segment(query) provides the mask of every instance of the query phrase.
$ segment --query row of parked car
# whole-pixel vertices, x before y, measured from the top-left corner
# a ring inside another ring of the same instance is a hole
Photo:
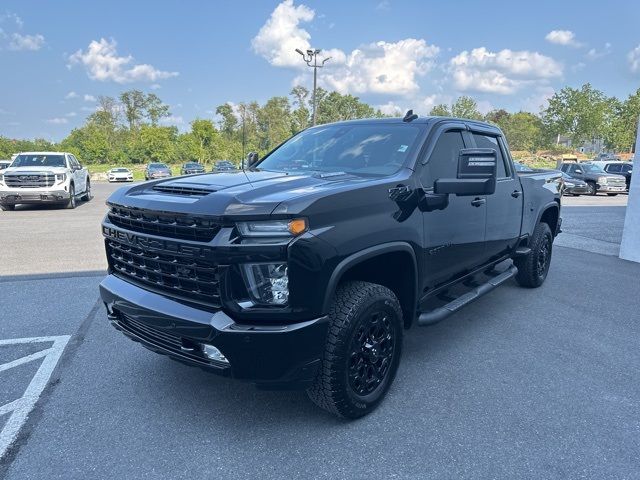
[[[617,160],[594,160],[583,162],[563,162],[557,167],[562,173],[565,195],[595,195],[599,193],[605,193],[611,197],[629,191],[631,177],[633,170],[633,163]],[[534,172],[537,171],[521,163],[516,163],[516,170],[523,172]]]
[[[151,162],[145,167],[144,174],[145,180],[149,180],[170,177],[174,174],[171,169],[166,163]],[[133,173],[130,169],[122,167],[118,167],[112,169],[107,172],[108,182],[126,182],[133,181]],[[180,175],[197,174],[206,172],[205,166],[197,162],[188,162],[181,165],[180,170]],[[233,163],[227,160],[222,160],[215,163],[211,171],[214,172],[235,171],[237,168]]]

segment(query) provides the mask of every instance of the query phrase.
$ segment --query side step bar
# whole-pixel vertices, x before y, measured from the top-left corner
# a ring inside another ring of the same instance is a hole
[[[512,264],[507,270],[492,278],[487,282],[478,286],[469,292],[459,297],[443,306],[419,315],[417,322],[418,326],[425,326],[434,324],[446,318],[457,311],[464,306],[472,302],[478,298],[488,293],[517,274],[517,268]]]

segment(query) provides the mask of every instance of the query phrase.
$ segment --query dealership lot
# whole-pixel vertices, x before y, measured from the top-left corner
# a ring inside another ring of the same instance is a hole
[[[116,185],[94,185],[94,200],[73,210],[33,207],[0,213],[0,339],[70,336],[64,352],[49,375],[48,384],[0,466],[0,475],[9,478],[158,478],[175,477],[272,478],[305,477],[336,478],[420,478],[501,477],[565,478],[569,477],[634,478],[640,470],[640,351],[637,344],[640,332],[632,299],[640,297],[640,266],[616,258],[627,196],[565,198],[564,232],[558,239],[548,280],[539,290],[523,290],[511,282],[439,325],[409,330],[398,378],[385,402],[372,415],[355,422],[342,422],[313,407],[302,392],[266,392],[172,362],[131,342],[109,326],[96,290],[106,267],[98,224],[106,209],[103,201]],[[24,395],[43,359],[0,371],[2,406]],[[0,365],[35,353],[37,348],[27,343],[0,345]],[[11,419],[9,411],[0,417],[2,433]]]

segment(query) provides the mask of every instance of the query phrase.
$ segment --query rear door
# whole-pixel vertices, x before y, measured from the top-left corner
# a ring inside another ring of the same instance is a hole
[[[486,208],[483,197],[466,197],[449,195],[449,203],[445,209],[423,213],[424,236],[425,286],[430,287],[440,284],[480,264],[485,256],[484,251]],[[437,133],[432,148],[426,152],[424,164],[420,166],[419,177],[423,188],[427,194],[433,193],[434,181],[440,178],[456,178],[457,174],[459,150],[472,146],[464,141],[465,124],[456,123],[442,127]]]
[[[492,258],[497,258],[505,254],[516,245],[520,235],[523,210],[523,195],[522,186],[519,178],[512,166],[508,150],[502,137],[490,131],[472,131],[471,135],[477,148],[491,148],[497,151],[497,174],[496,189],[494,193],[487,196],[487,212],[485,241],[487,257]]]

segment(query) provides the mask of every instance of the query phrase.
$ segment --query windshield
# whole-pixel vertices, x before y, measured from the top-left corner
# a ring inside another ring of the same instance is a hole
[[[13,167],[65,167],[65,159],[64,155],[56,154],[51,155],[35,154],[19,154],[11,165]]]
[[[584,163],[579,165],[583,170],[583,172],[588,173],[606,173],[602,168],[596,165],[592,164],[586,164]]]
[[[200,167],[200,164],[198,163],[188,163],[184,165],[186,166],[184,167],[189,168],[196,168]]]
[[[164,169],[168,168],[166,164],[157,163],[153,163],[149,165],[150,170],[151,169]]]
[[[124,168],[115,168],[117,169],[113,169],[112,172],[128,172],[128,169]]]
[[[358,125],[331,125],[307,130],[292,138],[257,165],[258,169],[286,172],[304,171],[337,172],[366,175],[390,175],[399,170],[415,146],[420,128],[404,124],[400,125],[362,124]]]
[[[533,170],[529,167],[523,164],[518,162],[514,162],[515,169],[516,171],[525,172],[532,172]]]

